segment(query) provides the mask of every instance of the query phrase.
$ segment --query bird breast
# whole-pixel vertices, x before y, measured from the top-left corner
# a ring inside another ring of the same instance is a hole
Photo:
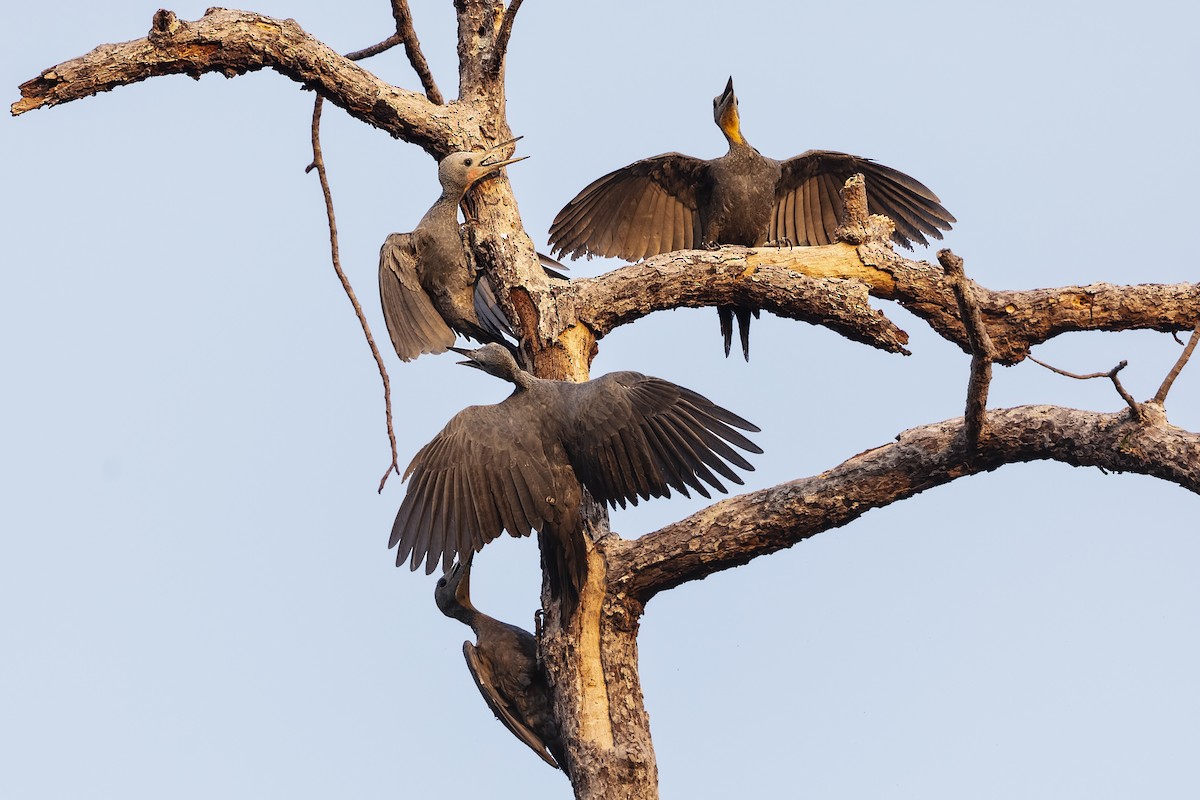
[[[762,245],[766,240],[771,216],[774,208],[776,189],[781,176],[781,168],[778,162],[762,156],[751,148],[736,148],[724,157],[715,160],[712,165],[711,195],[705,216],[705,242],[751,246]]]

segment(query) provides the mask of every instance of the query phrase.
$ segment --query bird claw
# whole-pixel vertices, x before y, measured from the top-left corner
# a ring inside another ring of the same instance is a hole
[[[794,245],[793,241],[787,237],[782,237],[777,239],[766,241],[763,246],[770,247],[781,248],[785,246],[789,249],[792,249]]]
[[[715,250],[719,250],[722,246],[719,242],[706,241],[702,241],[701,244],[701,248],[703,249],[715,251]]]

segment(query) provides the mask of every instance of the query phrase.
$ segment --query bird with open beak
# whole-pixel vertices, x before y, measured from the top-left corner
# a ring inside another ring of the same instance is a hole
[[[513,158],[501,156],[522,137],[517,137],[483,150],[451,153],[439,162],[438,173],[443,192],[411,232],[390,234],[381,248],[379,270],[380,297],[386,324],[396,353],[405,362],[425,353],[441,353],[454,344],[457,333],[482,342],[505,343],[505,337],[513,338],[512,328],[500,307],[488,279],[473,268],[462,239],[458,217],[458,207],[469,187],[508,165],[528,157]]]

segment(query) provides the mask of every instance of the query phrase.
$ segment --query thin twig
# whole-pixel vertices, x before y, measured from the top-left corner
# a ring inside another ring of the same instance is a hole
[[[1112,369],[1106,372],[1099,372],[1082,375],[1073,373],[1053,366],[1047,363],[1041,361],[1029,354],[1027,359],[1051,371],[1063,376],[1078,380],[1085,380],[1099,378],[1110,378],[1117,372],[1123,369],[1127,366],[1128,362],[1123,360]]]
[[[361,306],[340,262],[337,229],[331,193],[320,144],[320,121],[324,98],[319,93],[315,101],[311,129],[313,160],[305,172],[316,169],[321,185],[327,211],[333,267],[355,311],[379,371],[383,385],[386,426],[391,452],[391,462],[382,477],[378,489],[380,494],[392,472],[399,474],[397,443],[394,428],[389,376]],[[392,7],[398,30],[386,39],[372,46],[347,54],[347,60],[357,61],[380,54],[399,44],[404,44],[409,57],[425,88],[427,97],[433,102],[443,104],[442,98],[433,82],[431,74],[419,47],[406,0],[392,0]]]
[[[1181,355],[1164,380],[1151,402],[1161,405],[1163,404],[1172,385],[1190,358],[1200,339],[1200,322],[1197,322],[1192,334]]]
[[[413,68],[420,80],[427,98],[432,102],[441,105],[445,102],[435,83],[429,66],[421,50],[418,37],[413,26],[411,13],[407,0],[391,0],[392,11],[396,26],[396,32],[404,44],[406,53]]]
[[[512,0],[503,15],[500,29],[496,36],[492,66],[493,72],[498,72],[505,57],[512,30],[515,17],[520,8],[522,0]]]
[[[378,491],[382,492],[388,478],[393,471],[399,474],[397,443],[394,431],[389,378],[381,355],[377,347],[361,306],[340,262],[337,229],[331,193],[320,144],[319,134],[323,97],[318,93],[315,102],[311,128],[313,159],[306,172],[316,168],[325,201],[330,234],[331,255],[334,269],[355,311],[377,365],[383,384],[387,432],[390,444],[392,460],[381,479]]]
[[[346,54],[348,60],[356,61],[365,59],[382,53],[399,44],[405,43],[403,37],[398,33],[394,33],[386,39],[377,44],[361,50]]]
[[[1140,421],[1144,418],[1141,407],[1124,388],[1118,377],[1118,373],[1128,365],[1127,360],[1122,360],[1113,368],[1106,372],[1099,372],[1082,375],[1069,372],[1050,365],[1037,359],[1031,355],[1027,355],[1027,359],[1051,371],[1069,378],[1080,380],[1086,380],[1098,378],[1107,378],[1111,380],[1117,392],[1130,408],[1135,419]]]
[[[995,351],[983,321],[982,315],[971,284],[966,277],[963,267],[963,260],[948,249],[943,249],[936,254],[958,303],[960,316],[965,329],[972,356],[965,411],[965,433],[967,453],[975,452],[986,423],[986,409]]]

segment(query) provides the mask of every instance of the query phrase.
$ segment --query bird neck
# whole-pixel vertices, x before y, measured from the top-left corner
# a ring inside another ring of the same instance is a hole
[[[721,116],[718,124],[729,144],[732,151],[737,146],[746,147],[750,146],[742,134],[740,127],[740,118],[735,105],[729,107]]]
[[[537,383],[540,379],[530,373],[518,368],[514,372],[509,378],[515,385],[514,393],[520,392],[529,389]]]
[[[449,607],[449,615],[472,628],[472,630],[476,630],[481,613],[471,604],[469,600],[465,601],[460,600]]]
[[[457,219],[458,209],[462,194],[444,190],[442,194],[434,204],[430,211],[431,214],[435,212],[439,214],[445,214],[453,216]]]

